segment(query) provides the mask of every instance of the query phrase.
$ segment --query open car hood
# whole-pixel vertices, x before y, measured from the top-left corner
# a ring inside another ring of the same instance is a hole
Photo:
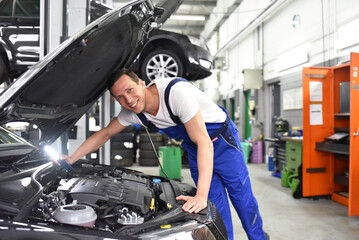
[[[171,15],[177,11],[179,7],[183,2],[183,0],[152,0],[153,4],[159,10],[157,11],[161,11],[161,15],[155,19],[157,27],[161,27],[170,17]],[[92,2],[91,0],[91,19],[96,19],[101,16],[106,12],[111,11],[113,8],[110,6],[103,3],[102,2],[93,0]]]
[[[183,0],[153,0],[155,6],[164,10],[160,17],[156,19],[156,22],[158,26],[159,26],[163,25],[168,18],[174,13],[175,13],[181,4],[182,4]]]
[[[41,142],[48,144],[54,141],[63,133],[72,127],[77,121],[94,103],[106,90],[106,82],[110,75],[119,67],[129,67],[139,53],[150,30],[151,23],[157,19],[159,11],[155,8],[150,0],[133,1],[133,2],[121,8],[108,13],[87,26],[80,32],[67,40],[27,71],[16,81],[0,94],[0,125],[12,121],[26,121],[37,125],[41,130]]]

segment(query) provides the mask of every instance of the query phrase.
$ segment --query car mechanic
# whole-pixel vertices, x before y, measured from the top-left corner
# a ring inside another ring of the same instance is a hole
[[[113,136],[132,124],[140,124],[146,127],[161,129],[171,138],[179,138],[183,140],[182,146],[188,153],[191,175],[197,187],[197,191],[194,197],[181,195],[175,199],[184,201],[183,210],[190,213],[197,213],[207,207],[207,198],[211,200],[218,209],[225,223],[229,239],[233,239],[233,228],[230,208],[227,196],[227,191],[244,229],[249,239],[269,239],[268,235],[263,231],[263,224],[258,208],[258,204],[253,194],[248,171],[241,147],[237,128],[227,115],[226,111],[217,105],[204,93],[183,78],[167,78],[154,80],[147,86],[133,71],[126,69],[118,69],[108,81],[108,89],[122,107],[118,117],[113,119],[107,126],[90,137],[70,156],[63,156],[67,163],[72,164],[82,157],[96,150],[102,146]]]

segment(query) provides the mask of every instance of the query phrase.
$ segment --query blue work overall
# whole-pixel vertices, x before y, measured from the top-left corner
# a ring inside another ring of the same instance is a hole
[[[227,115],[227,120],[223,123],[206,123],[207,131],[213,143],[214,153],[214,161],[213,174],[208,198],[215,204],[225,223],[229,239],[233,239],[233,228],[231,214],[226,189],[233,205],[241,220],[243,228],[246,232],[249,239],[266,239],[265,234],[262,228],[262,220],[258,210],[258,204],[252,192],[251,185],[240,142],[237,128]],[[165,100],[167,108],[172,119],[178,125],[162,129],[170,138],[178,138],[183,140],[182,146],[188,153],[188,158],[190,167],[191,175],[196,185],[198,180],[197,153],[197,147],[190,139],[185,128],[184,124],[180,123],[179,118],[173,115],[168,102],[170,88],[179,81],[187,81],[180,78],[176,78],[170,82],[165,91]],[[145,126],[154,127],[153,123],[149,122],[143,114],[138,114],[139,118]]]

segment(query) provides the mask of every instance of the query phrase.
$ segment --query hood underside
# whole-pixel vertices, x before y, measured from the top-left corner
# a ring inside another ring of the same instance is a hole
[[[154,4],[155,2],[156,7],[158,7],[162,9],[164,9],[164,11],[158,19],[157,17],[156,23],[160,26],[164,24],[172,14],[176,12],[180,5],[182,4],[183,0],[153,0]]]
[[[12,121],[26,121],[36,124],[42,131],[41,141],[52,142],[63,133],[74,125],[79,118],[84,114],[103,93],[106,89],[106,82],[110,75],[118,68],[129,67],[140,51],[150,29],[150,24],[156,18],[153,6],[150,1],[136,1],[120,9],[112,11],[88,26],[76,35],[66,41],[26,72],[14,83],[0,94],[0,120],[2,124]]]

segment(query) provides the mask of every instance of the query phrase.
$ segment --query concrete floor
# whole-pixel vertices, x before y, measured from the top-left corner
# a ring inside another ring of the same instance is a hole
[[[359,216],[352,217],[348,217],[348,208],[333,201],[324,199],[315,200],[307,198],[295,199],[291,196],[291,189],[282,187],[280,179],[272,176],[268,170],[266,164],[248,164],[253,190],[259,204],[259,208],[263,219],[264,229],[270,236],[272,240],[320,240],[324,239],[328,240],[349,239],[359,239]],[[231,207],[234,227],[234,239],[238,240],[247,239],[246,235],[242,228],[240,221],[233,207]],[[131,168],[153,175],[158,175],[158,167],[145,167],[134,164]],[[183,168],[182,171],[183,182],[194,185],[188,168]]]

